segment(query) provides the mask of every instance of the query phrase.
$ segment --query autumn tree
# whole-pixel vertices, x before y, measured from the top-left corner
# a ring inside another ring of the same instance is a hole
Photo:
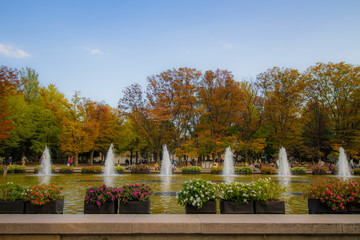
[[[89,116],[93,107],[93,102],[88,99],[82,98],[80,97],[78,91],[73,96],[71,104],[68,104],[68,113],[63,119],[63,125],[62,134],[59,136],[61,149],[66,152],[75,156],[74,164],[78,167],[78,158],[80,153],[88,152],[93,149],[95,144],[95,140],[98,136],[98,122]]]
[[[240,106],[235,113],[236,115],[235,121],[233,126],[234,128],[234,135],[236,136],[236,140],[233,145],[233,149],[238,152],[242,153],[245,157],[245,161],[249,161],[249,154],[257,154],[263,152],[266,145],[265,140],[266,136],[259,131],[263,125],[264,119],[264,114],[263,99],[258,94],[257,90],[253,84],[246,82],[240,82],[241,97],[239,99]]]
[[[9,116],[12,114],[9,110],[8,98],[16,93],[20,83],[18,78],[18,74],[17,70],[9,68],[5,66],[1,66],[0,69],[0,109],[1,107],[0,116],[0,141],[10,138],[10,133],[14,127],[11,120],[9,120]]]
[[[301,142],[300,132],[301,126],[301,113],[305,97],[304,92],[306,88],[307,84],[306,78],[302,78],[300,73],[295,69],[286,68],[282,69],[276,67],[258,75],[256,83],[261,92],[261,95],[264,99],[265,121],[271,128],[268,139],[268,143],[272,144],[272,148],[275,152],[282,146],[286,148],[290,153],[295,151]]]
[[[342,62],[336,64],[331,62],[327,64],[319,63],[311,67],[307,71],[307,75],[311,81],[314,91],[319,98],[319,100],[323,107],[327,112],[331,126],[334,131],[334,138],[331,144],[339,144],[346,148],[348,152],[353,155],[359,154],[360,150],[360,137],[360,97],[360,67]]]
[[[186,148],[184,148],[187,141],[194,136],[194,124],[197,120],[199,113],[198,102],[197,97],[198,83],[201,73],[195,69],[187,68],[180,68],[166,71],[148,78],[147,99],[149,99],[150,113],[154,120],[163,124],[171,123],[172,127],[167,127],[171,132],[166,133],[172,141],[167,143],[170,147],[168,149],[175,148],[178,154],[180,155],[186,154]]]
[[[123,91],[123,96],[119,102],[119,108],[124,114],[126,118],[130,119],[133,126],[139,136],[143,136],[144,139],[151,152],[152,152],[156,161],[160,161],[160,154],[162,150],[162,145],[166,143],[166,134],[168,131],[169,123],[168,121],[164,122],[157,119],[155,119],[149,106],[146,99],[144,98],[144,94],[139,84],[132,84]]]
[[[240,105],[241,93],[238,82],[235,82],[233,75],[229,72],[225,70],[218,70],[216,71],[206,71],[200,80],[199,93],[199,101],[203,112],[200,118],[200,123],[196,126],[199,142],[202,146],[204,155],[212,154],[214,159],[216,154],[220,154],[224,152],[225,148],[230,145],[233,140],[229,132],[236,119],[236,112],[238,112]]]

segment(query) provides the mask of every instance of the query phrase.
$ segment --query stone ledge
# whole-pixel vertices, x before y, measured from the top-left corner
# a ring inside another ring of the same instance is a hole
[[[170,214],[132,215],[108,215],[104,214],[94,215],[40,215],[0,214],[0,234],[28,234],[51,235],[61,234],[62,235],[73,235],[84,234],[91,235],[112,234],[116,235],[147,234],[179,234],[240,235],[257,235],[261,234],[272,235],[294,235],[299,234],[304,235],[341,235],[345,234],[349,235],[360,235],[360,217],[357,215],[192,215]]]

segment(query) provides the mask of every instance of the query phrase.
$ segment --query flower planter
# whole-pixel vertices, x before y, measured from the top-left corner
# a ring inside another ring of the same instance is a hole
[[[276,173],[262,172],[260,173],[263,175],[275,175]]]
[[[255,209],[255,213],[258,214],[285,214],[285,202],[283,201],[269,201],[267,202],[255,201],[254,207]]]
[[[85,200],[84,207],[84,214],[117,214],[118,210],[118,201],[111,201],[103,203],[102,203],[100,207],[98,205],[92,204],[87,204]]]
[[[64,199],[61,199],[57,200],[51,201],[41,206],[31,204],[31,202],[25,202],[25,209],[24,213],[27,214],[62,214],[63,212],[64,203]]]
[[[216,201],[212,200],[214,201],[210,201],[203,203],[203,207],[199,209],[196,208],[191,205],[187,205],[185,206],[185,210],[186,214],[216,214],[217,210],[216,205]]]
[[[221,171],[219,172],[209,172],[212,174],[223,174],[223,172]]]
[[[125,172],[123,171],[115,171],[116,174],[123,174]]]
[[[180,172],[183,174],[201,174],[201,171],[195,171],[193,172]]]
[[[9,201],[5,201],[1,199],[0,200],[0,214],[23,214],[24,212],[24,201],[22,200]]]
[[[306,175],[306,172],[291,172],[291,175]]]
[[[120,203],[119,212],[119,214],[150,214],[150,200],[148,201],[143,202],[137,201],[128,201],[126,204]]]
[[[223,214],[254,214],[254,203],[255,202],[251,201],[246,204],[236,203],[224,200],[225,199],[221,199],[220,202],[220,213]]]
[[[346,210],[336,211],[332,210],[331,208],[324,204],[318,199],[308,199],[308,204],[309,214],[337,214],[346,213]]]
[[[130,173],[135,174],[149,174],[150,172],[150,170],[142,170],[138,171],[139,170]]]

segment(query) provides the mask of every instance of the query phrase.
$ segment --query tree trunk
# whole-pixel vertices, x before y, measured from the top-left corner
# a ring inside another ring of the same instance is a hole
[[[75,158],[75,162],[74,164],[77,168],[78,164],[79,153],[76,153]]]
[[[138,155],[139,155],[137,151],[136,153],[136,164],[138,164]]]
[[[133,150],[130,150],[130,165],[134,164],[133,163],[132,158],[133,160]]]
[[[93,166],[93,162],[94,150],[92,150],[90,156],[90,166]]]

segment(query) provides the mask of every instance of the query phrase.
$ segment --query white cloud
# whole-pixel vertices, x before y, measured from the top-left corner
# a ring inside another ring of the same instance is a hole
[[[100,54],[100,55],[104,54],[101,50],[97,49],[91,49],[87,48],[86,50],[92,55],[95,55]]]
[[[30,57],[30,55],[21,49],[12,47],[13,46],[9,46],[1,44],[0,45],[0,55],[4,55],[5,56],[15,58],[23,58]]]
[[[234,46],[230,43],[226,43],[222,46],[226,49],[232,49],[233,47]]]

